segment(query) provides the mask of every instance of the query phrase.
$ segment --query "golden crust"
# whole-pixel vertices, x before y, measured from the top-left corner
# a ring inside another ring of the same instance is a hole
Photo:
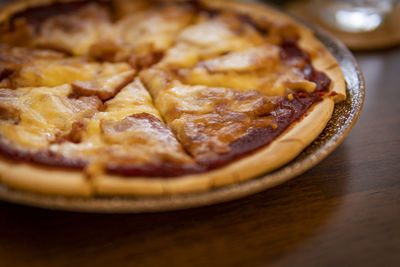
[[[332,82],[331,86],[330,91],[337,93],[333,97],[335,103],[341,102],[346,99],[346,87],[344,78],[342,72],[338,63],[334,57],[327,50],[313,35],[313,33],[308,30],[301,34],[299,45],[300,47],[311,54],[313,61],[312,60],[313,65],[316,69],[325,73],[329,77]]]
[[[294,158],[320,134],[325,127],[333,112],[334,103],[345,99],[345,82],[338,63],[320,42],[316,40],[311,31],[280,12],[261,5],[229,1],[203,0],[205,5],[227,9],[240,10],[241,13],[247,13],[256,18],[264,16],[267,12],[269,19],[294,24],[300,32],[299,46],[312,56],[313,64],[317,70],[325,72],[332,81],[330,91],[338,93],[332,98],[327,98],[313,106],[307,113],[303,119],[289,128],[269,145],[239,160],[233,162],[223,167],[206,173],[183,176],[175,178],[149,178],[139,177],[129,178],[112,175],[101,175],[88,180],[81,171],[68,170],[26,163],[16,163],[3,158],[0,159],[0,182],[14,188],[47,194],[70,195],[89,197],[93,195],[140,195],[153,196],[189,193],[203,191],[216,187],[224,186],[244,181],[273,170],[289,162]],[[34,6],[50,4],[56,2],[68,2],[80,0],[28,0],[10,5],[0,12],[0,22],[5,21],[13,14]],[[272,186],[283,181],[270,181]]]
[[[70,170],[62,170],[46,166],[40,166],[27,163],[16,163],[0,157],[0,182],[14,188],[40,193],[57,195],[74,196],[80,196],[89,197],[92,193],[92,187],[90,183],[81,172]]]

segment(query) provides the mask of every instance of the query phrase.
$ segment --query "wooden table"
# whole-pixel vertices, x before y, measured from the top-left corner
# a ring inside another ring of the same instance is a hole
[[[37,209],[0,202],[0,266],[134,266],[263,266],[268,264],[279,266],[400,266],[400,62],[400,47],[389,50],[356,55],[365,74],[367,85],[366,102],[358,123],[340,147],[321,163],[301,176],[276,188],[233,202],[202,208],[166,213],[134,215],[98,215],[61,212]]]

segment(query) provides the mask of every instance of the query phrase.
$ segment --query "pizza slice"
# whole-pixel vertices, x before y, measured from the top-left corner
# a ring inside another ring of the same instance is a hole
[[[29,87],[14,89],[1,89],[1,107],[2,119],[0,123],[0,129],[3,149],[10,149],[10,153],[14,153],[13,148],[17,147],[21,150],[27,152],[34,151],[38,149],[46,149],[51,143],[56,141],[58,136],[63,134],[69,131],[75,121],[92,116],[102,107],[102,103],[98,97],[88,97],[68,98],[73,90],[69,84],[56,87]]]
[[[254,21],[242,15],[221,12],[209,17],[201,17],[200,22],[188,27],[178,36],[176,46],[170,49],[166,57],[154,67],[166,71],[173,69],[173,76],[185,84],[232,88],[247,90],[256,90],[268,96],[282,96],[302,91],[308,93],[312,93],[316,91],[329,91],[331,85],[330,80],[325,74],[315,69],[311,61],[310,55],[299,47],[297,43],[299,36],[295,25],[288,24],[283,27],[274,27],[264,23],[262,28]],[[343,99],[345,95],[341,94],[338,98]]]
[[[88,54],[90,47],[109,29],[111,20],[108,8],[102,5],[94,3],[90,3],[81,7],[75,12],[63,14],[58,14],[47,18],[37,26],[36,32],[32,41],[33,46],[36,47],[51,49],[62,51],[75,56],[80,56]],[[58,10],[62,10],[61,6]]]
[[[83,153],[93,153],[94,160],[88,170],[97,174],[108,170],[114,173],[128,174],[132,173],[137,175],[152,167],[155,174],[162,164],[174,166],[174,163],[193,163],[192,159],[187,155],[170,130],[165,124],[158,112],[154,107],[149,94],[144,88],[139,78],[126,86],[112,99],[104,103],[104,109],[98,112],[91,118],[78,121],[77,127],[72,129],[62,140],[68,141],[56,145],[61,153],[67,151],[73,157],[79,149]],[[152,171],[147,170],[147,175],[152,175]]]
[[[104,94],[97,93],[102,99],[109,98],[115,94],[117,90],[121,88],[133,80],[134,71],[130,65],[126,63],[109,63],[93,62],[83,57],[66,57],[65,54],[49,50],[40,50],[17,47],[10,47],[7,45],[0,45],[0,66],[2,67],[0,77],[0,88],[40,87],[51,87],[73,83],[74,88],[81,91],[86,90],[88,95],[92,95],[96,94],[88,91],[94,91],[95,83],[102,83]]]
[[[153,105],[150,96],[138,79],[124,87],[113,99],[103,104],[97,96],[83,96],[75,95],[70,97],[74,89],[69,85],[65,85],[51,88],[47,87],[14,89],[0,89],[1,102],[0,111],[1,116],[0,127],[1,140],[0,145],[1,152],[9,157],[23,161],[27,160],[34,163],[85,170],[79,178],[80,182],[75,181],[71,186],[82,186],[82,183],[94,183],[95,178],[109,172],[123,176],[134,175],[158,176],[163,174],[166,169],[170,170],[169,176],[184,172],[201,170],[191,157],[187,154],[170,129],[162,120],[160,115]],[[54,193],[65,192],[48,180],[49,186],[39,187],[43,177],[36,185],[34,181],[27,181],[25,187],[33,187],[45,191],[50,187],[56,186]],[[1,179],[14,179],[15,172],[10,171],[7,175],[3,175]],[[80,192],[81,188],[70,188],[71,191]],[[4,162],[0,167],[4,167]]]
[[[142,72],[141,76],[152,95],[156,106],[168,124],[174,131],[185,148],[199,163],[211,168],[221,165],[254,150],[267,145],[288,127],[302,117],[311,106],[323,100],[322,96],[318,93],[308,94],[302,91],[283,95],[268,96],[256,90],[235,89],[224,87],[214,87],[203,85],[187,85],[160,70],[149,69]]]
[[[282,96],[300,91],[311,93],[315,91],[329,90],[330,80],[324,74],[317,72],[309,62],[308,55],[304,53],[294,54],[287,55],[287,51],[285,46],[282,47],[270,45],[265,45],[253,48],[236,52],[231,52],[222,56],[198,62],[194,68],[178,69],[176,72],[179,79],[188,84],[201,84],[209,86],[218,86],[243,89],[246,90],[256,90],[270,96]],[[295,45],[292,49],[300,50]]]
[[[111,61],[126,61],[136,68],[145,68],[159,61],[170,46],[174,43],[176,35],[182,30],[191,22],[194,11],[192,5],[180,4],[166,1],[162,3],[152,5],[143,1],[128,1],[128,7],[130,7],[129,3],[134,6],[128,16],[121,16],[121,18],[108,32],[104,33],[102,39],[95,43],[91,48],[90,53],[94,58]],[[122,4],[125,7],[126,2],[120,3],[117,0],[116,7],[117,11]]]
[[[197,15],[194,22],[183,30],[177,37],[174,45],[166,54],[162,60],[157,66],[164,69],[173,68],[177,68],[192,67],[200,61],[235,51],[239,51],[247,48],[251,48],[262,44],[265,41],[263,35],[258,32],[250,25],[241,23],[240,18],[229,13],[215,13],[204,11]]]

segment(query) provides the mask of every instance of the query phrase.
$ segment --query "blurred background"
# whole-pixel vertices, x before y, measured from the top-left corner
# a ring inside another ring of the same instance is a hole
[[[400,0],[281,0],[264,0],[263,2],[272,4],[278,6],[287,10],[295,16],[307,22],[321,27],[330,32],[343,41],[347,46],[353,50],[371,50],[392,47],[400,44],[400,30],[398,26],[400,23]]]

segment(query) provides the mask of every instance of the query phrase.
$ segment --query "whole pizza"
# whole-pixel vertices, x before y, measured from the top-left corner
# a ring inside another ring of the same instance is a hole
[[[0,182],[12,188],[48,194],[85,196],[102,195],[143,195],[154,196],[197,192],[241,182],[269,172],[284,165],[293,159],[319,135],[331,117],[335,103],[345,100],[345,83],[338,63],[308,28],[275,10],[263,5],[232,1],[206,0],[183,1],[113,0],[105,1],[43,0],[31,1],[25,0],[4,7],[0,12]]]

